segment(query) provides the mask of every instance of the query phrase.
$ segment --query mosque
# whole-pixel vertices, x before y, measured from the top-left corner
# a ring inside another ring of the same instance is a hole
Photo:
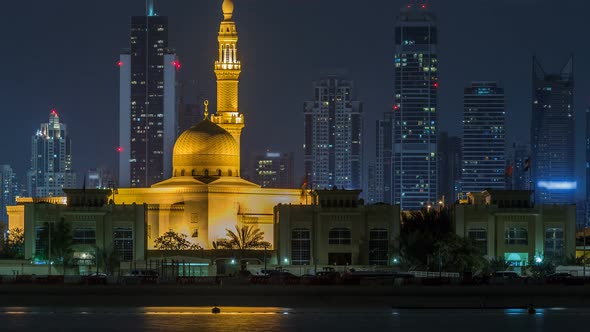
[[[273,245],[269,250],[277,247],[278,236],[274,230],[273,208],[279,204],[304,204],[307,197],[298,189],[276,189],[264,188],[241,178],[240,165],[240,136],[245,124],[245,118],[238,108],[238,81],[241,70],[237,55],[238,36],[235,23],[232,19],[234,6],[232,0],[224,0],[222,7],[224,17],[219,30],[219,57],[214,66],[214,70],[217,77],[217,113],[209,114],[207,101],[203,120],[181,134],[175,143],[173,150],[173,173],[171,178],[155,184],[148,188],[119,188],[114,190],[94,189],[65,189],[66,197],[20,198],[15,206],[8,206],[10,228],[23,228],[25,237],[24,255],[26,259],[43,264],[47,243],[43,242],[43,231],[47,224],[63,221],[69,224],[72,230],[74,257],[84,266],[86,259],[94,254],[95,247],[107,250],[112,247],[125,261],[146,260],[146,250],[155,249],[154,240],[170,231],[185,235],[188,241],[205,249],[213,249],[213,242],[227,238],[227,229],[245,225],[257,227],[264,233],[264,239]]]
[[[214,66],[214,70],[217,78],[217,113],[209,115],[206,101],[204,119],[180,135],[175,143],[173,151],[173,174],[171,178],[155,184],[150,188],[118,188],[111,197],[115,204],[147,204],[146,249],[152,249],[156,238],[171,230],[177,233],[187,235],[188,240],[206,249],[212,249],[212,242],[226,237],[226,229],[234,229],[234,225],[254,225],[264,232],[265,240],[274,243],[273,232],[273,207],[280,203],[285,204],[299,204],[305,201],[298,189],[276,189],[262,188],[258,185],[242,179],[240,169],[240,140],[241,132],[245,125],[245,116],[238,109],[238,81],[241,70],[241,64],[237,56],[237,46],[238,36],[235,22],[232,20],[234,5],[231,0],[224,0],[222,7],[224,18],[220,25],[218,37],[219,45],[219,57]]]

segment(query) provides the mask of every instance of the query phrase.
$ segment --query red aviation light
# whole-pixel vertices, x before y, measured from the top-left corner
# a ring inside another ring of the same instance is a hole
[[[422,4],[421,7],[422,9],[426,9],[426,4]]]
[[[123,148],[119,146],[118,148],[117,146],[117,152],[120,152],[118,153],[123,152]]]
[[[177,60],[173,61],[171,64],[177,69],[175,70],[179,70],[181,67],[181,65],[179,61]]]
[[[394,105],[393,107],[394,111],[395,111],[399,110],[399,106],[398,105]]]
[[[117,66],[122,67],[123,66],[123,62],[119,60],[117,63]]]
[[[409,4],[405,7],[410,8],[411,8],[411,5]]]
[[[54,108],[52,109],[51,110],[51,114],[57,116],[58,115],[56,109]]]
[[[432,85],[436,88],[438,88],[438,83],[436,82]]]

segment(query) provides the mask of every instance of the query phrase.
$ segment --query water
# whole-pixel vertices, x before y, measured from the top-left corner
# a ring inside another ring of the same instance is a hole
[[[590,309],[576,309],[552,308],[538,309],[536,314],[530,315],[523,309],[403,309],[377,308],[373,310],[358,308],[331,310],[324,308],[309,308],[301,309],[270,307],[220,307],[221,314],[211,314],[211,307],[143,307],[133,308],[35,307],[1,307],[0,312],[0,331],[204,331],[401,331],[419,332],[424,331],[492,331],[496,332],[517,331],[562,331],[566,328],[570,331],[587,331],[590,324]]]

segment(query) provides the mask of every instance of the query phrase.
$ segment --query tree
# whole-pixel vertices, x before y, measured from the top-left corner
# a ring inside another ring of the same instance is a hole
[[[436,266],[436,269],[440,269],[448,271],[463,272],[475,272],[481,270],[485,265],[485,259],[478,249],[473,244],[471,240],[459,236],[453,233],[448,233],[445,237],[437,241],[434,246],[435,250],[431,260],[431,266]]]
[[[419,211],[413,211],[405,212],[402,216],[402,226],[399,238],[399,254],[402,266],[408,269],[422,269],[427,268],[436,250],[435,245],[438,241],[446,237],[451,232],[449,211],[446,209],[441,210],[425,208]]]
[[[168,231],[163,235],[154,240],[155,247],[160,250],[199,250],[203,248],[200,245],[192,243],[186,239],[188,235],[184,234],[179,234],[173,231]]]
[[[64,269],[64,274],[67,266],[71,265],[73,258],[73,251],[71,247],[73,243],[73,241],[70,224],[65,222],[65,218],[61,218],[60,221],[53,223],[45,223],[43,231],[40,235],[40,238],[46,240],[43,241],[44,253],[43,258],[47,259],[51,259],[51,262],[57,265],[62,265]],[[46,254],[50,250],[50,257]]]
[[[272,245],[267,241],[263,241],[264,237],[264,233],[258,228],[254,226],[242,225],[244,226],[235,225],[236,232],[226,228],[226,239],[221,239],[217,241],[217,245],[219,248],[234,249],[238,249],[242,250],[247,249],[261,249]]]
[[[1,249],[0,256],[4,258],[15,259],[24,258],[24,233],[23,229],[19,228],[14,228],[9,231],[5,241],[4,242]]]

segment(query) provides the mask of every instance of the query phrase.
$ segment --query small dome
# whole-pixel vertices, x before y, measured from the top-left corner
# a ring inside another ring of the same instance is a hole
[[[232,0],[224,0],[222,6],[222,10],[224,15],[224,19],[227,20],[231,19],[232,17],[233,12],[234,8],[234,5]]]
[[[231,134],[216,124],[212,123],[208,118],[199,123],[182,133],[175,143],[173,153],[173,176],[238,176],[239,164],[239,149],[237,143]]]

